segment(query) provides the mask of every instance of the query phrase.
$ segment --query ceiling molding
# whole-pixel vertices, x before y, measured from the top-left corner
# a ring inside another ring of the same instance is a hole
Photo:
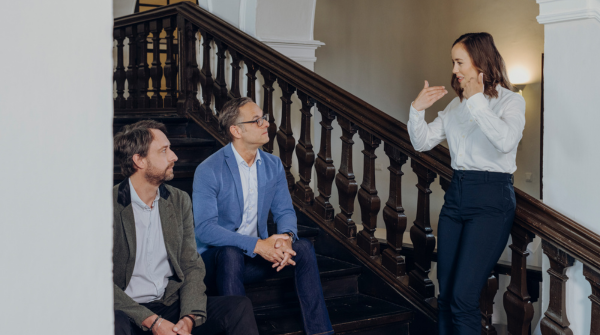
[[[540,7],[540,14],[537,18],[537,21],[541,24],[549,24],[561,22],[590,19],[594,19],[600,22],[600,0],[549,0],[537,0]]]

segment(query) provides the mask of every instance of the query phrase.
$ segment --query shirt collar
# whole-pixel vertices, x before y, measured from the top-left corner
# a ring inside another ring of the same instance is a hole
[[[237,164],[240,165],[248,166],[246,162],[237,151],[233,145],[232,143],[231,146],[233,152],[236,159]],[[254,163],[256,164],[260,162],[261,162],[260,149],[257,149],[257,151]]]
[[[150,208],[147,204],[143,202],[136,192],[134,188],[130,179],[127,181],[129,182],[131,198],[131,202],[142,208]],[[154,200],[154,202],[158,201],[160,197],[160,193],[157,189],[157,194]]]

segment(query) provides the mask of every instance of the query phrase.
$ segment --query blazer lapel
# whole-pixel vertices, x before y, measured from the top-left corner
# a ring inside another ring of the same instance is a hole
[[[265,166],[261,160],[255,163],[257,171],[258,193],[257,221],[259,235],[261,231],[260,226],[263,221],[266,223],[267,220],[263,216],[264,211],[262,210],[264,201],[264,195],[266,183],[266,175]],[[269,236],[260,236],[262,238],[266,238]]]
[[[232,149],[232,144],[229,144],[224,151],[225,155],[226,162],[232,175],[234,182],[237,194],[238,201],[240,208],[240,212],[243,216],[244,207],[243,202],[243,192],[239,170],[238,164]]]
[[[128,284],[130,280],[133,273],[135,263],[136,255],[136,235],[135,222],[132,205],[129,205],[121,211],[121,220],[126,237],[127,242],[129,250],[129,259],[126,265],[126,283]]]
[[[177,228],[177,223],[175,220],[175,212],[172,204],[161,197],[159,201],[159,212],[165,246],[169,260],[179,278],[181,278],[182,273],[179,265],[176,251],[179,249],[179,243],[177,233],[181,230]]]

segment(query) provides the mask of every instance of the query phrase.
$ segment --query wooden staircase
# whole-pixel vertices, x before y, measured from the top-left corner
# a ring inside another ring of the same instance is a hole
[[[418,152],[412,147],[406,125],[190,2],[182,2],[115,19],[115,127],[142,118],[154,118],[167,124],[175,151],[180,159],[175,166],[176,177],[171,184],[190,193],[194,169],[205,158],[228,141],[218,128],[217,117],[227,100],[245,95],[254,99],[269,117],[269,141],[262,149],[281,158],[300,225],[319,229],[314,241],[319,257],[331,317],[338,332],[364,334],[401,333],[409,328],[411,334],[437,334],[437,303],[435,283],[430,277],[437,239],[430,222],[430,185],[439,181],[443,192],[449,188],[453,173],[448,148],[439,146],[425,153]],[[541,327],[554,334],[570,333],[566,312],[565,272],[576,260],[584,264],[583,273],[592,288],[592,334],[600,334],[600,236],[516,188],[517,207],[513,226],[510,264],[498,264],[489,277],[480,297],[482,334],[498,334],[492,323],[494,299],[499,289],[499,275],[508,275],[511,281],[503,295],[508,334],[528,335],[531,331],[536,295],[541,279],[540,270],[527,267],[528,246],[536,236],[541,237],[544,253],[550,260],[550,299]],[[281,286],[248,287],[257,308],[256,312],[263,334],[298,333],[300,322],[292,300]],[[416,213],[405,213],[402,204],[402,175],[411,171],[418,177]],[[376,151],[381,146],[389,160],[389,184],[382,200],[375,178],[385,172],[376,172]],[[327,258],[358,267],[360,272],[349,276],[353,267],[331,271]],[[362,175],[354,175],[353,154],[364,154]],[[414,220],[410,232],[410,245],[403,244],[403,237],[407,232],[408,215]],[[280,119],[275,120],[274,101],[278,97],[282,102]],[[384,223],[386,230],[386,240],[375,238],[375,232]],[[334,127],[342,131],[341,139],[331,138]],[[297,177],[292,172],[293,154],[297,157]],[[322,115],[320,124],[313,123],[313,113]],[[292,124],[302,127],[295,139]],[[361,211],[360,217],[354,213],[357,198]],[[274,96],[275,84],[281,89],[281,97]],[[338,193],[338,202],[330,202],[333,192]],[[294,94],[301,102],[291,107]],[[258,96],[257,85],[262,85],[262,99]],[[320,139],[311,133],[320,127]],[[115,169],[115,182],[122,178]],[[358,231],[356,222],[361,222],[363,229]],[[410,160],[410,169],[402,169]],[[124,60],[128,50],[128,65]]]
[[[363,270],[361,266],[320,254],[317,248],[317,260],[327,306],[334,329],[339,334],[393,334],[398,335],[409,334],[409,326],[414,314],[409,308],[363,293],[359,289],[359,279]],[[294,287],[293,268],[287,267],[278,273],[273,270],[273,276],[261,282],[246,285],[247,294],[253,304],[260,335],[304,334],[301,315]],[[167,183],[186,191],[191,197],[194,171],[201,162],[220,148],[221,144],[209,135],[195,123],[186,118],[157,114],[147,114],[143,116],[137,115],[119,115],[114,118],[113,131],[117,132],[125,125],[144,119],[153,119],[166,125],[171,146],[178,158],[174,168],[175,178]],[[298,236],[310,239],[317,246],[322,236],[318,228],[298,224]],[[123,180],[117,160],[115,161],[114,184]],[[276,233],[276,225],[270,222],[269,227],[270,234]]]

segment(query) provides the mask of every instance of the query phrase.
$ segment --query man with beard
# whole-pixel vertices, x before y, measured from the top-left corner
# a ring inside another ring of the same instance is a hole
[[[164,124],[151,120],[145,120],[125,127],[114,138],[116,156],[120,163],[122,174],[127,178],[113,189],[114,209],[114,278],[115,335],[147,334],[164,335],[215,334],[224,332],[228,334],[258,334],[251,303],[246,297],[213,297],[207,298],[203,281],[205,273],[204,263],[196,250],[191,199],[187,193],[163,183],[174,178],[173,167],[178,158],[171,149]]]

